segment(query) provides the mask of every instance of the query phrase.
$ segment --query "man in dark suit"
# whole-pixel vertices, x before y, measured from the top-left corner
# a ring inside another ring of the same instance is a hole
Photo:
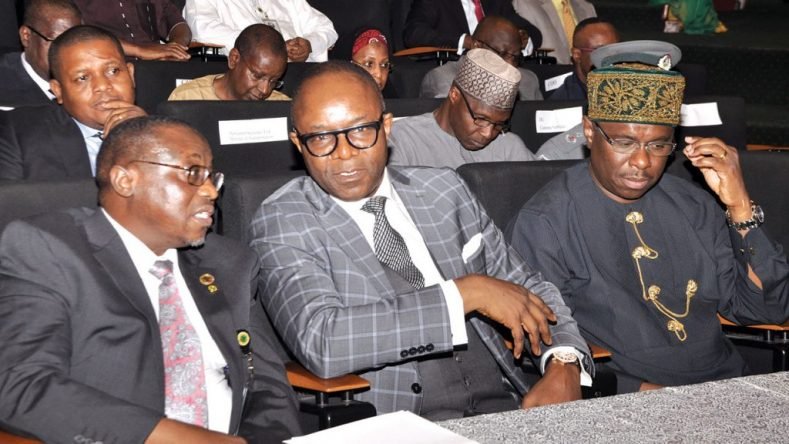
[[[263,203],[251,222],[252,245],[261,258],[260,299],[287,346],[308,369],[325,378],[355,371],[371,381],[371,390],[358,396],[374,404],[379,413],[407,409],[433,420],[540,405],[580,398],[581,375],[592,369],[588,349],[554,286],[540,278],[504,243],[502,235],[455,172],[449,169],[387,167],[387,141],[393,116],[383,111],[383,98],[372,77],[359,67],[346,62],[331,61],[311,68],[294,97],[291,139],[302,154],[310,176],[292,180]],[[539,382],[530,387],[524,371],[533,365],[530,358],[522,359],[523,342],[536,358],[534,372],[547,368]],[[512,351],[507,350],[501,331],[514,338]]]
[[[238,435],[255,442],[277,442],[299,433],[295,398],[268,337],[260,335],[266,325],[250,324],[249,316],[258,270],[256,257],[242,245],[207,232],[212,223],[214,204],[224,177],[212,168],[212,155],[206,139],[185,123],[169,118],[148,116],[127,121],[109,136],[100,155],[97,180],[100,209],[73,209],[10,223],[0,238],[0,373],[0,428],[32,435],[46,442],[245,442]]]
[[[117,124],[127,119],[146,114],[142,109],[134,105],[134,88],[133,65],[126,63],[122,49],[117,39],[106,31],[90,26],[80,25],[66,31],[52,43],[49,60],[53,77],[50,82],[50,86],[60,106],[23,107],[0,114],[0,179],[53,180],[95,176],[95,162],[104,136]]]
[[[51,42],[66,30],[81,23],[80,11],[68,0],[29,0],[24,15],[24,21],[17,33],[25,51],[7,53],[0,57],[0,105],[9,106],[40,105],[53,103],[54,96],[50,91],[49,83],[50,75],[47,55]]]
[[[526,48],[530,38],[533,48],[539,48],[542,42],[542,35],[538,28],[515,12],[511,1],[503,0],[415,0],[410,9],[403,32],[403,39],[406,47],[433,46],[452,48],[458,48],[458,54],[475,46],[471,35],[479,22],[484,16],[495,15],[504,17],[511,21],[521,30],[522,48]]]

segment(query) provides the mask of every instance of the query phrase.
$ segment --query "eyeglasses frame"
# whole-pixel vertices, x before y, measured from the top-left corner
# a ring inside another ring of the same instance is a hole
[[[615,146],[620,146],[617,140],[610,137],[596,121],[592,121],[593,124],[611,147],[614,152],[625,155],[632,155],[637,149],[644,148],[647,153],[660,157],[668,157],[674,152],[677,146],[677,142],[642,142],[631,140],[630,141],[639,146],[627,152],[618,150]],[[663,155],[652,151],[652,146],[659,145],[668,144],[672,145],[672,149],[667,154]]]
[[[358,150],[364,150],[373,147],[378,141],[384,118],[385,113],[383,111],[378,120],[364,123],[344,128],[333,130],[322,131],[304,134],[300,134],[294,126],[292,130],[295,134],[298,141],[313,157],[325,157],[329,156],[336,151],[339,140],[338,134],[343,134],[348,144]],[[356,146],[348,137],[348,132],[364,127],[374,127],[376,131],[376,135],[374,140],[369,146],[363,147]],[[307,140],[310,138],[323,135],[333,135],[335,140],[333,148],[329,152],[325,154],[318,155],[312,152],[308,145]]]
[[[188,167],[183,166],[158,162],[139,159],[129,161],[132,163],[142,163],[171,168],[181,170],[187,172],[187,183],[193,186],[200,187],[204,185],[206,181],[210,178],[213,185],[217,191],[221,189],[224,183],[224,173],[212,170],[202,165],[192,165]],[[198,177],[198,176],[192,172],[196,169],[206,171],[205,177],[198,183],[194,183],[194,180],[189,178]]]

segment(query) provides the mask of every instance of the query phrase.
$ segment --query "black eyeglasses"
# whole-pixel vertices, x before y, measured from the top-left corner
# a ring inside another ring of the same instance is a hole
[[[56,39],[54,38],[50,38],[46,36],[37,30],[33,27],[29,25],[24,25],[28,28],[35,34],[47,42],[52,42]]]
[[[630,139],[613,139],[609,137],[596,121],[592,123],[599,131],[614,151],[620,154],[631,154],[640,147],[643,146],[647,152],[656,156],[663,157],[669,156],[675,149],[677,144],[673,142],[662,142],[656,141],[645,143],[640,142]]]
[[[493,127],[497,131],[503,133],[509,132],[510,125],[509,121],[503,122],[495,122],[488,119],[484,117],[476,115],[471,108],[465,95],[461,89],[456,86],[462,97],[469,114],[472,118],[475,125],[481,128],[488,128]]]
[[[351,59],[351,63],[361,67],[369,72],[376,66],[375,62],[371,60],[367,60],[363,62],[357,62]],[[378,64],[377,65],[380,69],[386,71],[391,72],[394,68],[394,63],[389,61],[385,61]]]
[[[132,160],[131,162],[137,162],[160,166],[182,170],[187,172],[187,182],[191,185],[200,187],[210,178],[214,186],[217,190],[221,189],[224,182],[224,173],[212,171],[204,166],[198,165],[194,165],[187,167],[144,160]]]
[[[338,142],[338,135],[343,134],[350,145],[356,149],[361,150],[367,149],[375,145],[377,141],[383,119],[383,112],[380,118],[376,121],[365,123],[351,127],[328,131],[317,132],[301,135],[296,128],[293,128],[301,145],[305,146],[311,155],[317,157],[323,157],[331,155],[336,149]]]
[[[479,39],[474,39],[487,49],[497,54],[503,59],[508,62],[516,66],[519,65],[523,57],[522,53],[510,53],[506,51],[496,49],[484,41]]]

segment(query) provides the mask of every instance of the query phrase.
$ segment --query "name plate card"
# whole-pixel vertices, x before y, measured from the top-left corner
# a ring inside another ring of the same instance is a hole
[[[536,133],[557,133],[564,132],[574,127],[582,122],[583,110],[581,106],[552,110],[540,110],[536,111],[535,117]]]
[[[248,144],[252,143],[275,142],[288,140],[287,117],[277,117],[275,118],[268,118],[222,121],[218,121],[218,126],[220,141],[220,145]]]
[[[722,125],[722,121],[720,117],[717,102],[708,102],[710,103],[686,104],[682,104],[680,112],[680,125],[684,127],[707,126]]]
[[[567,73],[547,79],[545,81],[545,88],[546,92],[554,90],[559,88],[563,84],[565,79],[573,73],[572,71]]]

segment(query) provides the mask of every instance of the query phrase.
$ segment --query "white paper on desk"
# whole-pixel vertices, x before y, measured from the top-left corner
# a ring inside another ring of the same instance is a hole
[[[710,103],[686,104],[682,104],[680,114],[680,125],[684,127],[707,126],[722,125],[722,121],[720,117],[717,102],[708,102]]]
[[[281,141],[288,140],[287,117],[277,117],[275,118],[247,119],[243,120],[219,121],[218,126],[220,141],[221,145],[243,144],[267,142]]]
[[[573,71],[557,76],[545,80],[545,88],[546,92],[554,90],[559,88],[567,77],[573,74]]]
[[[552,110],[537,110],[535,116],[536,133],[558,133],[566,131],[574,127],[582,122],[583,111],[581,106],[575,107]]]
[[[305,436],[292,438],[284,443],[293,444],[335,444],[358,443],[397,444],[471,444],[476,442],[456,434],[410,412],[406,411],[400,411],[373,417],[317,432]]]

